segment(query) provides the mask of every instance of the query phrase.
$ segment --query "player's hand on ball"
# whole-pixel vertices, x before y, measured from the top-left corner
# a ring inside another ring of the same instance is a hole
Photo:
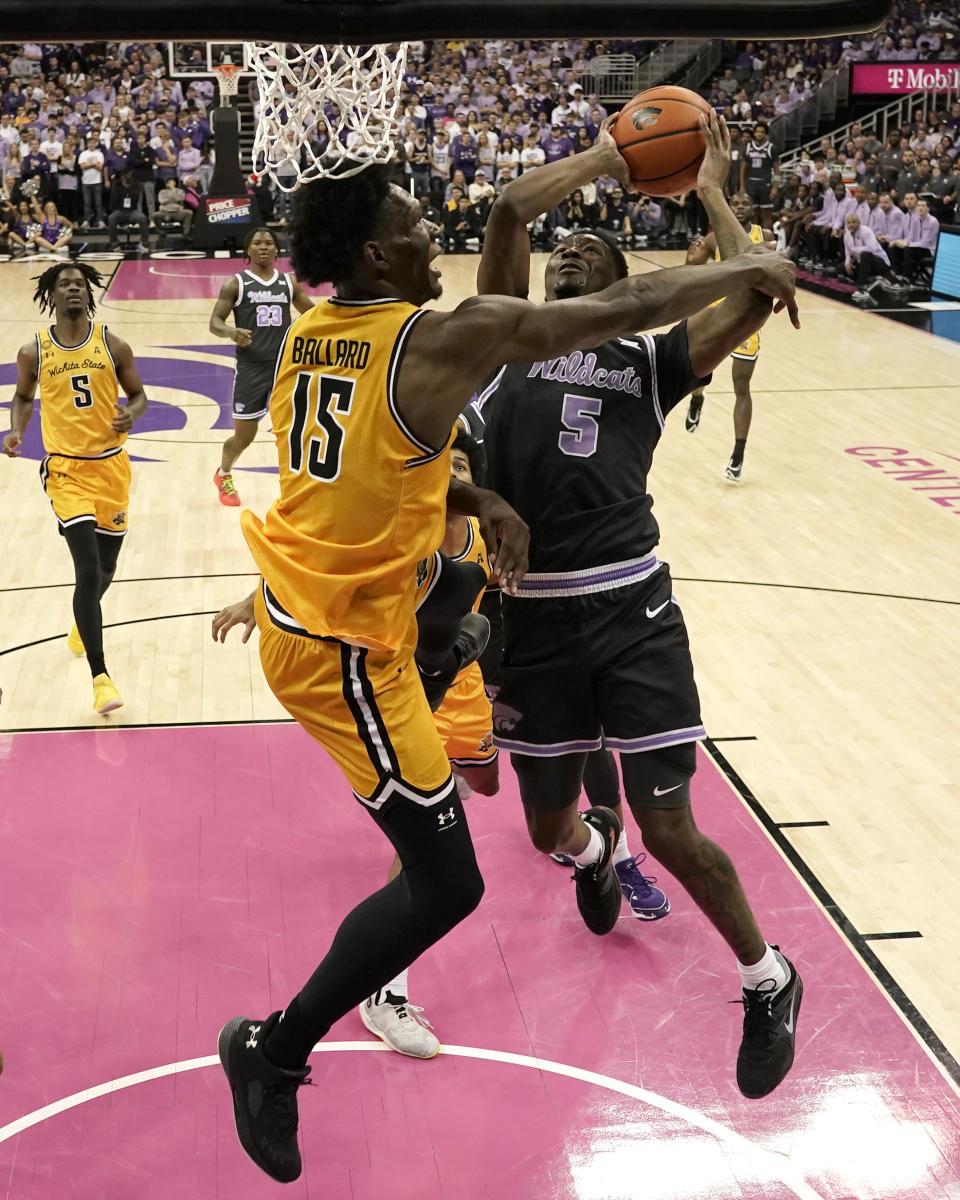
[[[12,458],[19,457],[21,453],[20,448],[22,444],[22,437],[18,434],[11,431],[3,440],[2,447],[4,454]]]
[[[236,328],[233,333],[232,339],[236,345],[243,347],[249,346],[252,339],[252,331],[245,328]]]
[[[248,641],[256,625],[254,610],[254,603],[255,591],[243,600],[227,606],[215,615],[212,622],[212,635],[214,641],[224,642],[230,629],[239,624],[243,624],[245,628],[241,639],[243,644]]]
[[[632,183],[629,166],[621,154],[611,131],[619,114],[615,114],[602,120],[595,144],[596,148],[602,151],[605,159],[604,168],[604,173],[613,177],[626,189],[630,191],[638,190],[636,186]]]
[[[709,117],[702,113],[699,119],[700,128],[706,144],[706,150],[697,178],[697,190],[701,191],[713,188],[723,189],[731,166],[730,136],[725,119],[712,111]]]
[[[117,432],[127,432],[132,428],[134,421],[133,416],[128,407],[119,404],[115,404],[116,414],[111,424],[111,429]]]
[[[753,245],[743,253],[759,258],[763,273],[763,279],[755,285],[756,290],[775,299],[774,312],[779,312],[786,308],[793,326],[799,330],[800,323],[796,297],[796,266],[786,254],[771,251],[761,245]]]

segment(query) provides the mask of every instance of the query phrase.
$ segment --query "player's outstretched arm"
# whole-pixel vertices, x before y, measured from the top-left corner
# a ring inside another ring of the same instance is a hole
[[[304,313],[314,306],[314,302],[299,282],[294,279],[293,284],[292,304],[300,314]],[[236,287],[235,280],[233,285]]]
[[[24,432],[33,413],[39,366],[36,341],[23,345],[17,355],[17,382],[11,408],[11,427],[2,444],[3,453],[9,457],[20,457]]]
[[[516,594],[517,585],[525,574],[528,566],[529,528],[516,511],[495,492],[459,480],[451,479],[447,495],[447,510],[478,517],[492,572],[492,578],[511,594]]]
[[[580,154],[526,171],[506,186],[492,206],[486,226],[483,251],[477,277],[477,294],[482,295],[496,294],[526,298],[529,288],[529,267],[530,251],[526,225],[562,201],[575,189],[600,176],[611,175],[629,187],[630,177],[628,165],[619,153],[610,129],[615,118],[609,118],[603,124],[594,147]]]
[[[226,338],[233,341],[239,346],[249,346],[252,336],[252,330],[240,329],[226,323],[226,318],[230,316],[239,296],[239,290],[236,278],[232,275],[221,287],[208,327],[210,332],[216,336]]]

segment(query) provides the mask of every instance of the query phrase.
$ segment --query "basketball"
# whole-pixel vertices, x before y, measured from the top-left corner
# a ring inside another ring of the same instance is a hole
[[[705,141],[699,126],[700,114],[710,115],[712,109],[709,103],[698,94],[683,87],[659,86],[640,93],[627,103],[619,114],[612,131],[621,154],[628,162],[635,188],[655,197],[673,196],[693,188],[705,151]]]

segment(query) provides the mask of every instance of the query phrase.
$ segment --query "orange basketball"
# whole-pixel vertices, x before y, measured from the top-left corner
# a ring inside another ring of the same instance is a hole
[[[638,94],[623,107],[613,127],[612,132],[621,153],[629,164],[635,188],[655,197],[673,196],[693,187],[705,152],[705,141],[699,126],[700,114],[710,114],[712,108],[701,96],[683,87],[659,86]]]

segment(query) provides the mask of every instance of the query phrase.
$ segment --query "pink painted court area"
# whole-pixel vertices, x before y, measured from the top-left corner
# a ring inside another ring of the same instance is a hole
[[[149,260],[126,261],[120,264],[107,290],[109,301],[168,300],[217,299],[222,284],[232,275],[245,269],[249,264],[242,258],[213,259],[202,257],[183,259],[165,259],[155,256]],[[331,295],[333,290],[328,284],[315,288],[309,286],[306,290],[312,295]],[[293,270],[286,255],[277,259],[277,268],[285,273]]]
[[[500,796],[471,798],[467,807],[488,891],[478,911],[410,971],[411,1001],[423,1006],[447,1052],[423,1063],[381,1049],[351,1012],[312,1059],[314,1086],[300,1091],[304,1176],[283,1195],[341,1200],[941,1200],[960,1195],[960,1112],[955,1091],[705,753],[693,790],[698,823],[731,853],[766,934],[796,960],[805,980],[796,1066],[781,1088],[763,1102],[742,1099],[733,1078],[741,1017],[736,969],[720,939],[671,878],[660,875],[674,908],[667,919],[646,926],[625,914],[608,938],[594,938],[580,922],[568,873],[529,847],[512,772],[505,762]],[[261,1018],[287,1001],[313,970],[342,915],[383,880],[392,853],[326,756],[293,724],[6,735],[0,741],[5,786],[0,845],[3,1076],[0,1080],[0,1196],[7,1200],[255,1200],[280,1194],[238,1148],[227,1085],[214,1058],[219,1025],[238,1012]]]

